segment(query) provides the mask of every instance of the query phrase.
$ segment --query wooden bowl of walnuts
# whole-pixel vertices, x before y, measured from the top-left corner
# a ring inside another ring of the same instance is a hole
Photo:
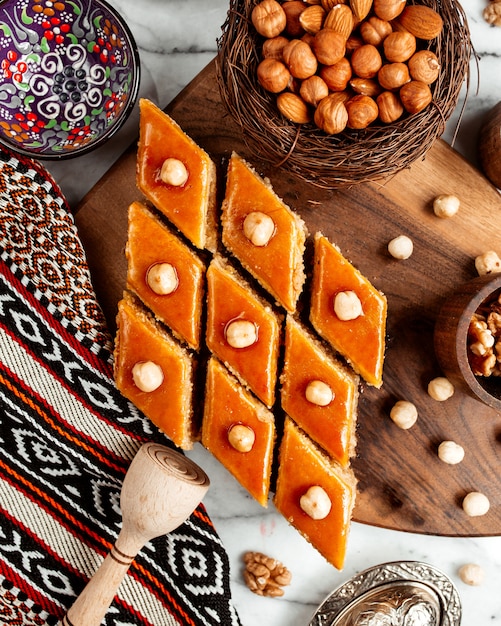
[[[452,295],[447,297],[440,311],[435,324],[434,336],[435,352],[439,363],[446,377],[457,387],[472,397],[501,412],[501,364],[498,360],[501,350],[501,273],[494,272],[481,275],[461,285]]]
[[[283,167],[307,181],[320,187],[335,188],[386,178],[424,156],[444,130],[447,121],[456,107],[461,89],[468,76],[472,48],[466,16],[456,0],[231,0],[227,18],[218,43],[217,78],[223,103],[240,126],[249,149],[258,158]]]

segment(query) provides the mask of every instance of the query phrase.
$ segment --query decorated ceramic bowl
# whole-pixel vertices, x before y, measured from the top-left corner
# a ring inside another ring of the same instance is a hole
[[[61,159],[80,155],[102,145],[122,126],[134,106],[139,88],[140,68],[138,53],[133,37],[127,26],[113,8],[102,0],[5,0],[0,3],[0,142],[22,154],[41,159]]]

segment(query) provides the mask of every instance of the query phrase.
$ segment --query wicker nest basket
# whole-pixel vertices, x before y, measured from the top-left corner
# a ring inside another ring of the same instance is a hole
[[[327,135],[312,123],[300,125],[288,121],[278,112],[275,95],[265,91],[259,84],[256,77],[257,66],[261,59],[262,38],[254,30],[250,18],[252,10],[259,0],[231,0],[229,10],[218,44],[216,67],[218,85],[223,103],[241,128],[248,148],[256,158],[281,167],[312,184],[325,188],[339,188],[382,179],[398,172],[424,156],[445,130],[445,125],[456,107],[463,84],[468,82],[470,62],[473,52],[466,16],[461,6],[454,0],[408,0],[409,4],[424,4],[439,12],[444,22],[442,33],[433,41],[423,43],[438,56],[441,67],[439,78],[431,87],[433,96],[432,104],[418,114],[405,116],[389,125],[375,123],[363,130],[346,130],[337,135]]]

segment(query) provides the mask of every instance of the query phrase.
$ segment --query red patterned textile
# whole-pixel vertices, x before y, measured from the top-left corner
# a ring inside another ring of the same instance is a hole
[[[112,342],[95,296],[81,243],[71,214],[61,192],[39,164],[0,151],[0,623],[50,625],[59,621],[112,546],[121,527],[119,500],[122,479],[139,446],[146,441],[173,445],[117,391],[112,378]],[[228,556],[202,504],[178,530],[148,543],[135,559],[104,621],[109,625],[237,625],[241,623],[230,599]]]

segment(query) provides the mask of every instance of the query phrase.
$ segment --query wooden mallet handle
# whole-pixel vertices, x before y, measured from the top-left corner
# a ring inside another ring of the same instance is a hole
[[[207,476],[199,466],[183,455],[167,447],[148,442],[139,449],[130,466],[123,482],[120,500],[123,521],[122,528],[114,545],[100,566],[62,620],[63,626],[98,626],[102,621],[131,563],[147,541],[172,531],[186,521],[203,498],[210,484]]]

